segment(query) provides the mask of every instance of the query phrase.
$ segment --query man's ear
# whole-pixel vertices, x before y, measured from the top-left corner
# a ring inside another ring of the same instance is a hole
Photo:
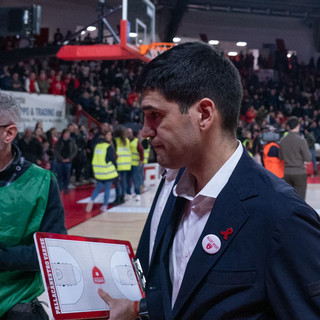
[[[200,119],[199,123],[202,130],[208,130],[212,125],[215,120],[217,113],[216,107],[214,103],[211,99],[207,98],[203,98],[205,99],[201,99],[198,103],[198,111],[200,115]]]
[[[17,126],[13,124],[14,125],[11,125],[6,128],[5,129],[4,137],[3,142],[7,144],[12,143],[16,136],[18,132]]]

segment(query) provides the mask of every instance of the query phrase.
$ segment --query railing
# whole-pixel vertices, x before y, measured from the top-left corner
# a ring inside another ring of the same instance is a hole
[[[66,98],[67,103],[71,105],[71,107],[76,109],[75,118],[75,122],[78,126],[79,124],[79,120],[81,116],[85,117],[87,123],[87,127],[88,131],[90,130],[92,125],[94,124],[96,127],[100,127],[101,123],[100,122],[85,111],[83,110],[79,110],[79,107],[78,109],[77,104],[68,98]]]

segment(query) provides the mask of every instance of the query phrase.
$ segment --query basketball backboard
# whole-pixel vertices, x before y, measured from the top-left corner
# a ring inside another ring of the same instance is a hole
[[[62,47],[57,54],[57,57],[64,60],[106,60],[129,59],[140,59],[148,63],[152,58],[149,52],[141,54],[140,49],[140,45],[148,45],[155,42],[155,5],[149,0],[112,0],[112,6],[115,7],[121,5],[122,9],[122,14],[120,24],[120,44],[111,44],[107,45],[103,44],[89,45],[91,46],[81,45],[75,46],[67,45]],[[104,20],[105,24],[108,22]]]
[[[142,44],[149,44],[155,42],[155,7],[153,3],[149,0],[122,0],[122,20],[127,20],[128,43],[138,46]]]

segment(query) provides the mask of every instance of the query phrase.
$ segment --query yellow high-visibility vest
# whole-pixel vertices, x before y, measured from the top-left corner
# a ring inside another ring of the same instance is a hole
[[[140,155],[138,151],[138,138],[134,138],[130,143],[131,155],[132,153],[131,164],[133,166],[139,166],[140,159]]]
[[[149,157],[150,155],[151,147],[149,141],[150,138],[147,138],[148,144],[148,148],[146,149],[144,149],[144,164],[147,164],[148,162]]]
[[[118,157],[117,158],[117,167],[118,171],[130,171],[131,169],[131,160],[132,154],[131,156],[130,142],[128,138],[126,138],[126,144],[123,144],[120,138],[116,137],[115,139],[117,148],[116,152]]]
[[[106,157],[107,151],[110,146],[111,145],[105,142],[104,142],[102,143],[98,143],[95,148],[92,161],[92,165],[95,179],[100,180],[110,180],[115,178],[118,177],[118,173],[113,163],[110,160],[107,164],[106,159]]]

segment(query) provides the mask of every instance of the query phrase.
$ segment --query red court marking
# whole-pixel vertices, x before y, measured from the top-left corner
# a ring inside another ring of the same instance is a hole
[[[308,177],[307,179],[307,183],[310,184],[320,184],[320,177]]]
[[[85,185],[79,186],[74,189],[70,189],[68,194],[60,193],[62,201],[64,206],[65,212],[65,218],[66,228],[69,229],[79,224],[88,220],[93,217],[98,215],[101,213],[100,208],[103,205],[100,203],[94,204],[92,211],[88,214],[85,210],[87,203],[76,203],[80,200],[91,196],[91,194],[94,188],[94,184]],[[108,209],[113,206],[109,204]]]

